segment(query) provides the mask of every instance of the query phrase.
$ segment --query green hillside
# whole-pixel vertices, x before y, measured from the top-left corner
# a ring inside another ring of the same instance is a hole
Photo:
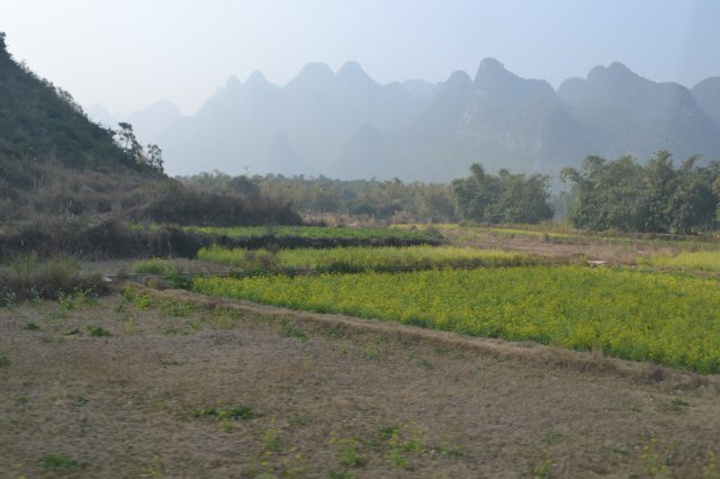
[[[156,221],[176,223],[221,225],[298,224],[300,220],[287,204],[268,200],[257,195],[218,195],[197,192],[167,177],[162,171],[162,152],[153,144],[144,149],[136,140],[129,124],[120,124],[120,132],[115,132],[93,123],[68,93],[32,72],[26,65],[16,62],[8,51],[4,34],[0,32],[0,222],[26,222],[45,217],[60,218],[91,218],[98,221],[107,218]]]

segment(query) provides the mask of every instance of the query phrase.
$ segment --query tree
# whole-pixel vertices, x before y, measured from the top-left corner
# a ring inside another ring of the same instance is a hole
[[[462,216],[479,221],[495,223],[536,223],[550,219],[553,215],[552,209],[548,202],[549,198],[549,178],[538,174],[533,175],[528,178],[522,174],[513,174],[502,168],[498,176],[488,175],[480,164],[472,164],[470,178],[454,180],[451,185],[452,192],[458,212]]]
[[[158,145],[154,144],[148,144],[146,158],[150,167],[157,172],[162,174],[164,172],[163,163],[164,165],[163,155],[162,151]]]
[[[132,125],[126,122],[119,122],[118,125],[121,129],[115,132],[115,138],[129,160],[139,163],[147,161],[144,158],[142,146],[140,145],[135,136]],[[139,161],[144,159],[145,161]]]

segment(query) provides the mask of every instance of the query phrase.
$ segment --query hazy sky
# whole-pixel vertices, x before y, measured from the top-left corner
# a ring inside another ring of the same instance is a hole
[[[382,83],[413,78],[442,82],[455,70],[465,70],[473,76],[482,58],[492,55],[521,77],[546,79],[555,87],[569,76],[585,76],[591,67],[617,60],[643,76],[658,81],[675,81],[690,87],[706,77],[720,75],[720,0],[247,0],[1,0],[0,5],[0,30],[6,32],[9,51],[39,74],[70,92],[85,107],[98,102],[115,112],[127,113],[147,106],[156,100],[169,99],[178,104],[185,113],[193,113],[233,74],[243,81],[255,70],[261,70],[271,82],[284,85],[309,61],[323,61],[336,71],[347,60],[357,60],[369,75]]]

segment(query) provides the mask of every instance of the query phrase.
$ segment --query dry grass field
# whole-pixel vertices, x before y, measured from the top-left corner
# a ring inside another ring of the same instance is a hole
[[[230,301],[212,300],[180,291],[152,291],[135,287],[98,300],[85,297],[30,303],[0,310],[0,476],[10,478],[80,477],[85,478],[336,478],[639,477],[719,478],[720,379],[529,344],[512,344],[345,317],[301,313]]]

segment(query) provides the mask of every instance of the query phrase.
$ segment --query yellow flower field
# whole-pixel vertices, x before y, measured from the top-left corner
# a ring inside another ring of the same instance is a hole
[[[572,266],[534,266],[529,267],[464,270],[432,270],[393,274],[372,272],[351,275],[341,274],[290,277],[278,275],[239,279],[223,278],[197,278],[194,282],[194,290],[204,294],[245,299],[262,303],[318,312],[339,313],[421,326],[478,336],[502,338],[515,341],[529,340],[579,350],[599,350],[608,355],[634,360],[654,360],[666,365],[690,369],[704,373],[720,373],[720,283],[716,279],[677,274],[648,273],[629,270],[594,269]]]

